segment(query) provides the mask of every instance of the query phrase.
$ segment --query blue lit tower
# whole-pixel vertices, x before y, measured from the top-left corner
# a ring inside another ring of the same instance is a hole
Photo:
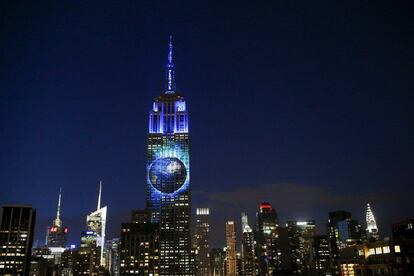
[[[192,267],[190,231],[190,174],[189,151],[188,115],[184,98],[176,92],[174,68],[172,50],[172,41],[170,36],[168,60],[166,68],[166,84],[165,91],[155,99],[150,113],[147,155],[148,160],[147,167],[147,187],[146,191],[147,201],[147,207],[152,213],[152,222],[160,223],[160,275],[193,275]]]

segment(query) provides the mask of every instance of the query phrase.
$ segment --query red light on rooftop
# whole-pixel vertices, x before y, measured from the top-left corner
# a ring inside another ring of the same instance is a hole
[[[270,203],[265,202],[260,204],[260,209],[272,209],[272,207]]]
[[[65,227],[64,229],[64,233],[67,233],[68,232],[68,228]]]

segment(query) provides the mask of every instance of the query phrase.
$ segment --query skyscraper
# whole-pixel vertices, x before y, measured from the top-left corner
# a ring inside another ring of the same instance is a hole
[[[33,241],[36,212],[31,206],[8,205],[1,208],[0,217],[0,275],[21,275],[25,276],[29,275],[30,267],[31,252]]]
[[[146,204],[152,215],[152,222],[160,223],[160,275],[194,275],[191,250],[190,223],[190,170],[188,116],[185,99],[176,91],[172,49],[173,51],[172,41],[170,36],[168,59],[166,70],[166,84],[165,91],[155,99],[149,115],[149,127],[147,156],[148,160],[147,167]]]
[[[133,210],[131,217],[131,223],[123,223],[121,231],[120,252],[120,275],[152,275],[154,276],[159,275],[159,225],[158,223],[151,223],[150,218],[150,214],[148,211],[140,210]]]
[[[100,181],[97,207],[96,211],[93,212],[88,215],[86,220],[87,222],[87,227],[89,231],[93,231],[96,235],[96,246],[99,251],[98,253],[99,259],[99,264],[103,266],[105,265],[104,257],[103,255],[104,251],[103,249],[105,242],[106,219],[107,211],[107,206],[101,207],[102,184],[102,181]]]
[[[202,276],[206,275],[210,275],[210,269],[209,250],[210,252],[209,243],[209,234],[210,230],[209,219],[209,208],[196,208],[196,221],[195,238],[194,240],[197,251],[196,258],[196,275]]]
[[[377,224],[375,219],[374,214],[371,208],[369,203],[367,204],[366,217],[366,230],[367,240],[370,241],[378,240],[379,238],[379,234]]]
[[[270,203],[264,202],[260,204],[257,214],[256,236],[257,248],[257,254],[259,269],[259,275],[273,275],[273,272],[280,267],[280,256],[278,248],[278,217],[276,212]]]
[[[255,258],[255,246],[254,235],[253,231],[248,223],[248,218],[247,213],[242,213],[241,217],[242,219],[242,254],[241,258],[242,262],[242,268],[243,276],[252,276],[256,275]]]
[[[354,245],[361,240],[361,227],[357,221],[353,219],[350,212],[344,211],[329,212],[329,218],[327,226],[327,232],[329,244],[330,255],[331,269],[333,274],[340,274],[339,262],[338,264],[340,250],[350,245]]]
[[[225,266],[226,252],[221,248],[213,248],[210,252],[210,262],[211,276],[224,276],[225,274]]]
[[[316,235],[314,238],[314,244],[313,242],[314,252],[314,268],[316,271],[318,275],[331,275],[330,266],[330,259],[329,244],[327,236],[323,235]]]
[[[286,224],[287,232],[289,240],[289,256],[291,260],[292,264],[292,269],[293,273],[298,274],[306,274],[310,272],[313,267],[313,245],[315,233],[315,222],[311,220],[306,221],[288,221]]]
[[[57,210],[56,217],[53,221],[52,226],[48,227],[47,232],[46,245],[51,251],[53,254],[56,250],[57,251],[63,252],[65,247],[66,247],[67,238],[67,234],[68,230],[67,227],[64,227],[62,221],[60,217],[61,207],[61,199],[62,193],[60,189],[58,200]]]
[[[226,276],[237,276],[237,266],[236,247],[236,243],[235,228],[234,221],[227,221],[226,224]]]

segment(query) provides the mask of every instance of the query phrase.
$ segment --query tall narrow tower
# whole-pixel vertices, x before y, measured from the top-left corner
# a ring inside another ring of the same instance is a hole
[[[196,275],[201,276],[210,275],[210,266],[209,253],[210,249],[209,244],[209,234],[210,230],[209,217],[209,208],[196,208],[196,220],[194,242],[197,250],[196,261]]]
[[[379,236],[377,224],[375,219],[374,214],[371,208],[369,203],[367,204],[366,217],[366,222],[367,226],[366,229],[366,233],[368,240],[378,240],[379,238]]]
[[[59,250],[59,248],[65,248],[66,246],[67,238],[67,234],[68,230],[67,227],[63,227],[61,217],[60,219],[61,205],[61,201],[62,191],[60,188],[58,199],[56,217],[53,221],[52,225],[47,229],[47,232],[46,245],[52,250],[50,251]]]
[[[160,223],[160,275],[193,275],[192,264],[190,230],[190,171],[188,117],[186,103],[183,97],[176,92],[174,66],[172,53],[173,49],[172,40],[170,36],[168,59],[166,70],[166,83],[164,92],[155,99],[149,115],[149,127],[147,157],[147,169],[146,202],[147,208],[152,214],[152,222]]]
[[[226,275],[231,276],[237,276],[237,267],[236,248],[236,243],[235,228],[234,221],[227,221],[226,224]]]
[[[101,207],[102,184],[102,181],[100,181],[99,186],[99,192],[98,197],[97,210],[89,214],[86,219],[87,223],[87,227],[89,231],[93,231],[96,236],[96,247],[100,249],[99,256],[99,263],[103,266],[105,262],[104,261],[103,250],[105,242],[106,222],[107,210],[107,206]]]

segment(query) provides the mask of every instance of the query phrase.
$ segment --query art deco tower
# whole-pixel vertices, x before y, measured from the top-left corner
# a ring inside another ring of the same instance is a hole
[[[366,230],[367,238],[370,240],[378,240],[379,238],[379,236],[377,224],[372,210],[369,203],[367,204],[366,217],[366,223],[367,225]]]
[[[172,42],[170,37],[168,60],[166,68],[166,84],[165,91],[155,99],[149,115],[149,127],[147,157],[147,183],[146,187],[147,207],[152,213],[152,222],[160,223],[160,275],[193,275],[192,266],[190,230],[190,173],[189,146],[188,115],[184,98],[176,92],[174,68],[172,50]]]
[[[53,222],[52,226],[48,227],[47,234],[46,244],[48,248],[49,248],[53,251],[54,248],[64,248],[66,247],[67,235],[68,230],[67,227],[63,227],[62,221],[60,217],[61,205],[61,196],[62,194],[60,189],[58,200],[58,203],[56,217],[53,221]]]

